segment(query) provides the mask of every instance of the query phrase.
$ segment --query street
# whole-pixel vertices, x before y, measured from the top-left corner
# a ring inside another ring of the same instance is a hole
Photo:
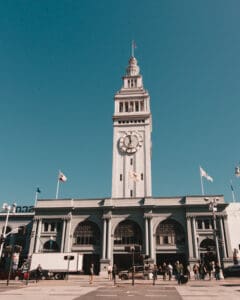
[[[93,284],[89,285],[88,276],[78,276],[65,280],[47,280],[36,283],[32,281],[27,285],[23,282],[19,281],[11,281],[9,286],[6,286],[6,281],[0,281],[0,300],[6,299],[11,300],[45,300],[49,299],[54,300],[72,300],[107,299],[152,299],[185,300],[209,300],[214,298],[216,300],[237,300],[240,296],[240,279],[227,279],[219,281],[213,280],[196,281],[192,280],[184,285],[177,285],[175,280],[170,281],[157,280],[155,286],[151,280],[136,280],[133,287],[130,280],[124,281],[118,280],[115,286],[112,281],[110,281],[105,278],[95,277]]]

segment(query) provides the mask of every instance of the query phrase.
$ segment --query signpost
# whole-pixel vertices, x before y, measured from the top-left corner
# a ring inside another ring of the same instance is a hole
[[[70,261],[73,260],[74,260],[74,256],[72,255],[66,255],[63,257],[65,258],[63,259],[68,261],[67,273],[66,280],[68,280],[69,275],[69,271]]]

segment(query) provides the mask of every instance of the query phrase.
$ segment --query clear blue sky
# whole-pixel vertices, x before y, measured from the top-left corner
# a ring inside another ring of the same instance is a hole
[[[213,177],[214,183],[204,181],[207,194],[224,194],[227,203],[232,199],[229,181],[232,177],[236,195],[240,200],[240,179],[234,178],[234,166],[240,162],[239,120],[240,116],[240,4],[238,0],[185,1],[173,0],[93,1],[89,0],[69,1],[56,0],[46,1],[9,0],[0,2],[0,203],[4,202],[30,205],[34,203],[35,190],[38,185],[42,192],[39,198],[54,198],[56,193],[57,173],[60,168],[66,175],[69,181],[61,185],[59,196],[63,198],[98,198],[111,196],[112,148],[112,120],[115,92],[121,88],[122,80],[131,52],[131,40],[135,39],[137,46],[135,54],[140,66],[145,88],[150,92],[153,121],[152,141],[153,145],[152,168],[153,196],[201,195],[199,164]]]

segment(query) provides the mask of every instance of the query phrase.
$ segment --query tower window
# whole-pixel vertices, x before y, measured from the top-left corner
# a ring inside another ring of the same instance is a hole
[[[122,174],[120,174],[120,181],[122,181]]]
[[[133,112],[134,110],[134,103],[132,102],[130,102],[129,112]]]
[[[130,190],[130,197],[133,197],[133,190]]]
[[[130,165],[133,165],[133,159],[131,157],[130,161]]]
[[[141,173],[141,180],[143,180],[143,173]]]
[[[120,101],[119,112],[123,112],[123,103],[121,102]]]
[[[136,100],[135,105],[136,111],[139,111],[139,102],[137,101]]]
[[[128,102],[126,102],[125,105],[125,112],[128,112]]]
[[[143,111],[144,111],[144,102],[142,100],[140,103],[140,110]]]

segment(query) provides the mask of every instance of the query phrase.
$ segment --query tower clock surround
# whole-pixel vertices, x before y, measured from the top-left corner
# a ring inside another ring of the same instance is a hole
[[[144,89],[142,76],[140,70],[136,57],[130,57],[128,65],[126,69],[126,73],[123,77],[123,84],[121,89],[115,94],[114,101],[113,130],[113,154],[112,177],[112,198],[122,198],[151,197],[152,193],[151,180],[151,139],[152,123],[150,107],[150,97],[147,91]],[[128,175],[134,173],[136,177]],[[141,178],[136,181],[135,178]]]

